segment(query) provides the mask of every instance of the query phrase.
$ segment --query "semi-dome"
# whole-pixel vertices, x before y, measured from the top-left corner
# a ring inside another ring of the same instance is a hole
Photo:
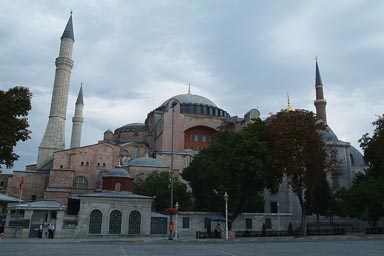
[[[169,102],[173,101],[177,101],[180,104],[199,104],[208,106],[217,107],[217,105],[207,98],[199,95],[189,94],[182,94],[174,96],[173,97],[165,101],[160,107],[162,107],[166,106]]]
[[[364,166],[366,165],[364,159],[363,155],[354,147],[352,145],[350,148],[350,152],[352,160],[352,165],[357,166]]]
[[[336,135],[331,128],[327,125],[325,130],[321,130],[320,133],[321,136],[324,141],[329,142],[338,142],[339,140]]]
[[[159,168],[168,167],[163,164],[163,163],[158,160],[154,158],[152,158],[145,156],[146,157],[141,157],[134,159],[126,164],[129,166],[133,166],[150,167],[154,167]]]
[[[119,167],[118,167],[108,170],[105,176],[106,177],[111,177],[128,178],[132,178],[128,171],[123,168]]]

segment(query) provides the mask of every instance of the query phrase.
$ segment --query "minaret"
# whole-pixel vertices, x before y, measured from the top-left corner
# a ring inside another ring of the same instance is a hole
[[[314,104],[316,108],[316,114],[326,125],[327,123],[326,110],[326,105],[327,103],[325,99],[324,100],[323,86],[322,82],[318,65],[317,58],[316,59],[316,74],[315,81],[316,95],[316,99],[314,102]]]
[[[72,11],[71,14],[61,38],[61,42],[59,56],[56,60],[55,64],[56,66],[56,70],[50,111],[48,123],[41,143],[39,149],[37,164],[37,169],[40,169],[46,165],[53,157],[53,152],[65,149],[65,123],[70,79],[72,66],[73,68],[72,54],[74,38],[72,19]]]
[[[82,126],[83,122],[83,106],[84,108],[83,98],[82,83],[81,85],[77,99],[75,106],[75,114],[72,120],[73,125],[72,126],[72,130],[71,143],[70,148],[73,148],[80,147],[81,135]]]
[[[290,102],[289,94],[287,92],[287,101],[288,99],[287,106],[287,111],[292,111],[293,109]]]

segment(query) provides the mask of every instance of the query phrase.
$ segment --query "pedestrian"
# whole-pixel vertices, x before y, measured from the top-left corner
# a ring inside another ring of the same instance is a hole
[[[5,229],[3,225],[1,223],[0,226],[0,235],[1,239],[4,239],[5,238],[4,229]]]
[[[39,225],[38,236],[40,238],[42,238],[43,230],[43,225],[41,224]]]
[[[219,222],[216,226],[214,231],[216,239],[217,238],[221,238],[221,231],[222,233],[221,228]]]
[[[51,236],[52,240],[54,237],[55,225],[53,224],[51,224]]]
[[[48,224],[48,238],[53,238],[54,225],[52,224]]]

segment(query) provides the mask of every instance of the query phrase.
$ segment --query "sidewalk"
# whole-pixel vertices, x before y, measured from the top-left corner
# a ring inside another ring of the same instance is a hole
[[[384,239],[384,235],[348,234],[350,235],[336,236],[318,236],[296,237],[251,237],[237,238],[228,240],[222,239],[207,239],[185,238],[180,238],[177,240],[170,240],[166,237],[147,236],[143,237],[92,237],[70,238],[56,238],[52,239],[42,238],[43,239],[35,238],[10,238],[0,239],[0,244],[3,243],[81,243],[104,242],[114,242],[137,243],[225,243],[234,243],[271,242],[294,241],[305,241],[328,240],[355,240],[380,239]]]

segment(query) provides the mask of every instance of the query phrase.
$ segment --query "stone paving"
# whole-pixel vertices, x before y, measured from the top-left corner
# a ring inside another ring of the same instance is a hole
[[[26,255],[31,256],[60,256],[69,255],[74,256],[81,255],[104,256],[118,256],[136,255],[145,256],[149,255],[168,256],[221,256],[225,255],[236,256],[257,256],[274,255],[295,256],[299,255],[322,256],[381,256],[384,251],[384,237],[378,236],[361,237],[344,236],[342,237],[321,237],[278,239],[237,239],[228,241],[220,239],[178,240],[172,241],[162,238],[142,238],[114,240],[101,239],[31,239],[27,240],[21,239],[11,239],[0,241],[0,256]]]

